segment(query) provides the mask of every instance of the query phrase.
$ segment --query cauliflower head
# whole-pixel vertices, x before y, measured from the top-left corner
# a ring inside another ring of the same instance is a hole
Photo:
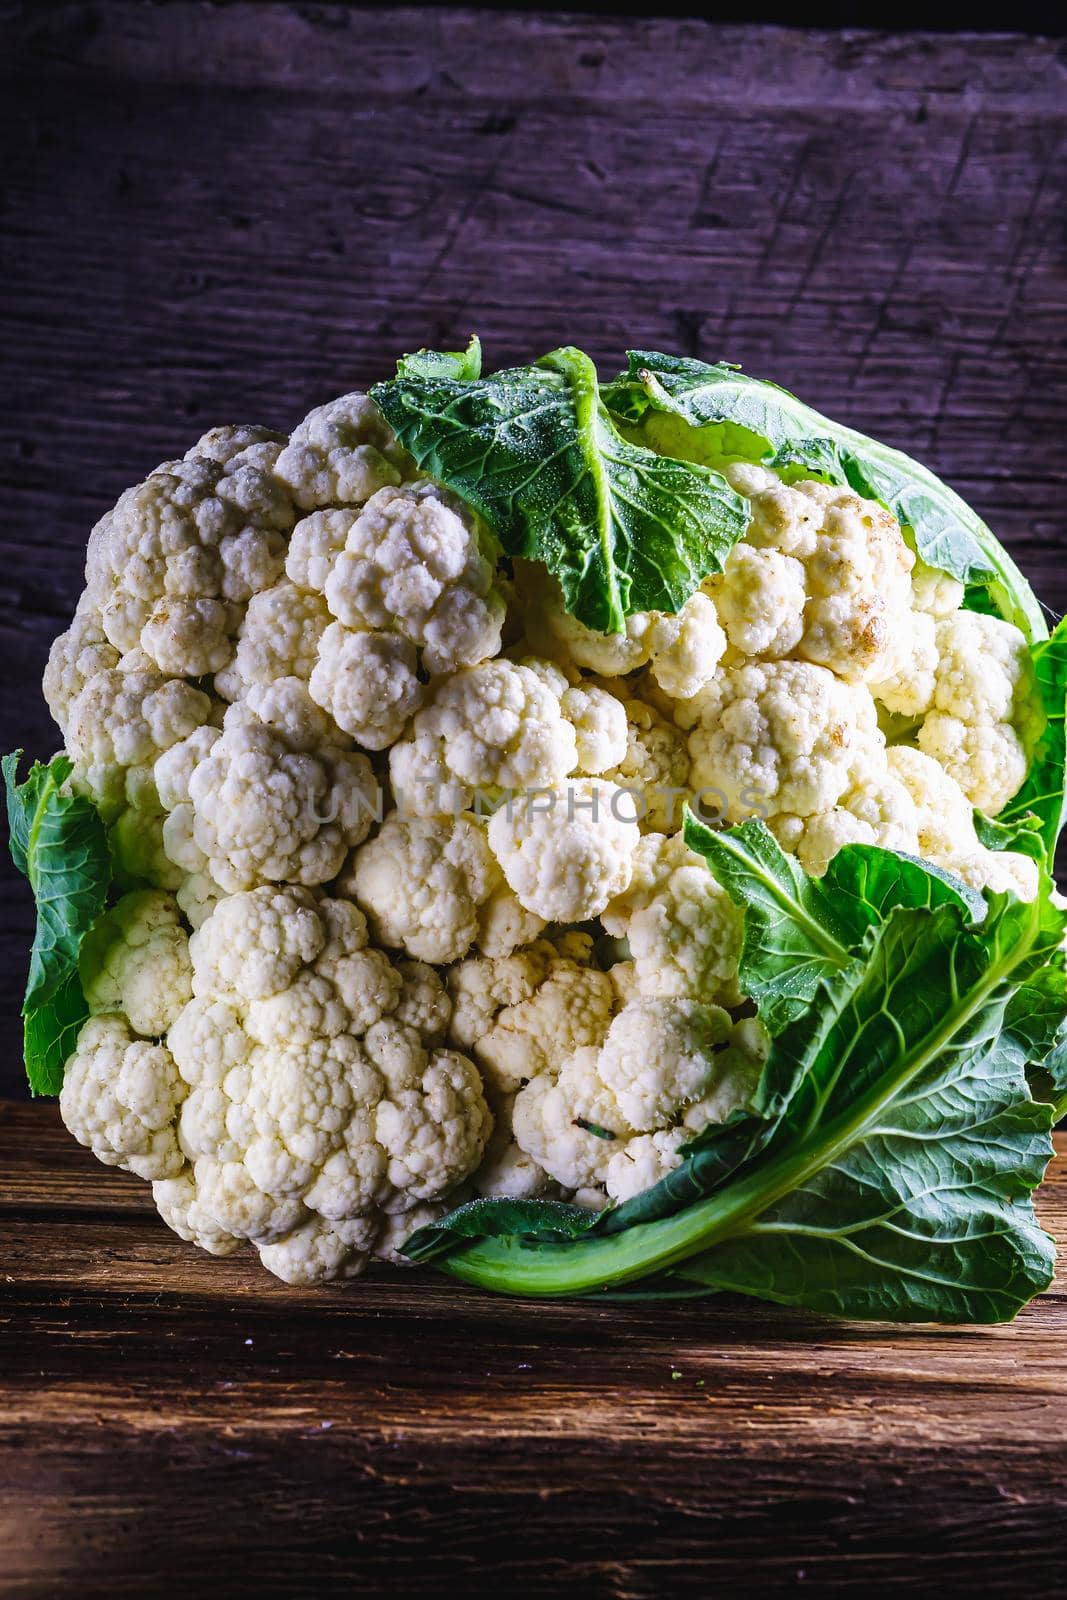
[[[73,766],[70,790],[91,798],[105,824],[115,873],[111,903],[81,944],[79,972],[88,1014],[66,1063],[59,1109],[70,1131],[102,1160],[149,1180],[162,1220],[181,1237],[218,1256],[251,1246],[267,1269],[292,1285],[355,1277],[374,1256],[397,1262],[410,1232],[467,1196],[553,1197],[597,1209],[628,1200],[676,1169],[690,1140],[749,1107],[770,1042],[740,984],[744,916],[682,833],[687,803],[716,826],[759,817],[809,874],[821,875],[844,846],[863,842],[922,857],[976,887],[1037,894],[1035,862],[981,843],[974,811],[995,815],[1020,791],[1045,729],[1028,641],[1012,622],[967,609],[963,585],[917,558],[913,536],[883,505],[800,468],[726,467],[745,530],[676,610],[633,610],[615,632],[599,632],[569,612],[558,580],[528,555],[507,559],[482,513],[418,467],[367,394],[351,393],[314,410],[287,435],[259,427],[219,427],[125,493],[90,534],[84,592],[44,671],[44,691]],[[666,453],[673,434],[664,419],[641,437]]]

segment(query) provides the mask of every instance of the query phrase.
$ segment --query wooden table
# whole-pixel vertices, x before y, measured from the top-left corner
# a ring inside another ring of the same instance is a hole
[[[1067,1505],[1067,1309],[1064,1280],[1009,1327],[978,1330],[895,1329],[826,1322],[730,1298],[678,1305],[526,1304],[468,1293],[433,1275],[384,1271],[342,1289],[303,1291],[281,1286],[245,1257],[215,1261],[178,1241],[155,1216],[145,1184],[100,1167],[65,1135],[51,1106],[0,1106],[0,1596],[138,1600],[168,1593],[262,1597],[469,1594],[641,1597],[816,1593],[1050,1595],[1062,1586]],[[1067,1241],[1067,1141],[1039,1201],[1045,1226]]]

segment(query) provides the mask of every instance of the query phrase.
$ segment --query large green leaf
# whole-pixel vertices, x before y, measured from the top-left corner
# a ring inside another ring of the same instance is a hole
[[[373,387],[371,396],[421,468],[474,506],[495,534],[506,554],[542,560],[559,579],[567,609],[589,627],[619,632],[631,613],[653,609],[677,612],[707,574],[721,570],[725,555],[747,528],[748,507],[716,470],[663,456],[623,439],[602,403],[594,365],[582,352],[566,346],[529,365],[481,377],[475,357],[425,352],[400,361],[397,378]]]
[[[819,414],[778,386],[745,376],[736,367],[642,351],[629,352],[629,372],[604,390],[607,406],[621,422],[637,429],[655,448],[720,469],[735,461],[762,462],[788,479],[809,475],[846,485],[886,506],[911,536],[918,554],[929,564],[990,595],[995,609],[1018,625],[1031,640],[1043,637],[1047,631],[1042,611],[1021,573],[979,516],[933,473],[906,455]]]
[[[766,1160],[747,1180],[757,1211],[683,1271],[703,1284],[834,1314],[902,1320],[1001,1321],[1050,1281],[1055,1250],[1037,1225],[1030,1201],[1050,1155],[1051,1108],[1029,1098],[1021,1054],[1003,1028],[1006,993],[1001,978],[1011,973],[1015,944],[1033,912],[1014,901],[996,908],[984,938],[960,932],[960,918],[949,906],[930,914],[899,909],[875,931],[861,971],[850,971],[828,986],[817,1009],[775,1043],[764,1088],[787,1104]]]
[[[11,854],[16,867],[28,878],[35,897],[37,923],[24,1002],[26,1070],[33,1093],[56,1094],[62,1080],[62,1064],[87,1013],[76,968],[82,940],[104,908],[112,871],[106,831],[95,807],[87,797],[63,790],[73,766],[64,755],[45,766],[36,762],[23,783],[16,782],[21,751],[3,757],[2,768],[6,790]]]

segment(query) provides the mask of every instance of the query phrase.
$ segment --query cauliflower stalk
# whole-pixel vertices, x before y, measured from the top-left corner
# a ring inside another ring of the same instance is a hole
[[[543,1292],[522,1276],[523,1233],[560,1228],[596,1261],[576,1287],[640,1275],[611,1256],[626,1220],[669,1215],[786,1140],[782,1060],[816,1062],[815,1038],[782,1032],[852,980],[897,913],[984,916],[983,890],[1033,917],[1029,944],[1048,937],[1046,861],[1062,802],[1063,643],[1043,640],[1022,581],[976,518],[918,466],[862,441],[771,391],[760,394],[767,439],[729,410],[760,388],[731,371],[655,357],[605,389],[578,351],[482,380],[476,346],[465,354],[406,357],[395,382],[318,407],[288,435],[253,427],[218,428],[124,495],[90,534],[84,594],[50,655],[43,683],[66,753],[19,785],[7,758],[13,853],[37,889],[62,880],[39,933],[27,1002],[27,1054],[36,1087],[57,1090],[67,1128],[102,1160],[150,1181],[161,1217],[181,1237],[216,1255],[251,1245],[269,1270],[293,1285],[354,1277],[374,1255],[393,1262],[439,1248],[445,1211],[471,1199],[489,1238],[454,1257],[473,1279]],[[936,549],[909,481],[962,522]],[[520,1254],[492,1267],[493,1234],[513,1228]],[[811,1093],[807,1139],[837,1087]],[[748,1257],[715,1282],[758,1280]]]

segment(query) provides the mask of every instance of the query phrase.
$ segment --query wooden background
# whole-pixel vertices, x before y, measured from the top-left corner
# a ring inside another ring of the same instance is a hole
[[[76,603],[87,530],[122,488],[223,419],[292,425],[309,406],[389,371],[398,351],[481,335],[493,362],[575,341],[613,370],[628,343],[739,361],[835,414],[925,458],[979,506],[1055,610],[1067,608],[1062,546],[1067,468],[1067,337],[1064,324],[1067,121],[1063,47],[1041,38],[844,34],[574,17],[273,4],[32,3],[0,6],[0,297],[0,743],[47,755],[57,742],[38,689],[46,649]],[[31,922],[30,899],[5,860],[0,948],[0,1096],[22,1094],[17,1021]]]

